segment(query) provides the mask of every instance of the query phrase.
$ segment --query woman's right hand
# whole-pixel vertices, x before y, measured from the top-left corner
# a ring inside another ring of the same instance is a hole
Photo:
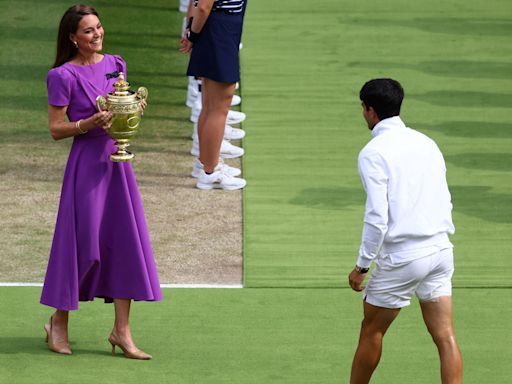
[[[106,130],[110,128],[112,124],[112,118],[113,116],[111,112],[104,110],[100,112],[98,112],[93,115],[88,119],[86,120],[89,120],[94,127],[98,126]]]

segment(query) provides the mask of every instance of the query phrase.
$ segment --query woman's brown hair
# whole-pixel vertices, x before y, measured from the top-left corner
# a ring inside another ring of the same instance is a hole
[[[92,7],[79,4],[81,5],[74,5],[67,10],[63,16],[60,22],[57,41],[57,47],[56,58],[52,68],[58,67],[69,61],[77,54],[78,50],[70,39],[70,35],[76,33],[79,24],[83,17],[87,15],[94,15],[99,18],[97,11]]]

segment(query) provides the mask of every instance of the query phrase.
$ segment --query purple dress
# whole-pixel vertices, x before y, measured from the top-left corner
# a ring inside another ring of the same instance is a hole
[[[97,127],[85,134],[74,137],[64,176],[59,208],[53,241],[40,303],[62,310],[77,310],[79,301],[90,301],[97,297],[104,298],[107,303],[115,299],[127,299],[153,301],[161,300],[162,296],[141,200],[131,164],[113,162],[108,158],[115,150],[114,142],[101,127]],[[104,55],[103,61],[87,66],[79,66],[67,63],[49,71],[47,79],[48,93],[48,104],[55,106],[68,106],[67,115],[70,121],[88,118],[96,112],[95,100],[98,95],[104,95],[114,90],[113,85],[117,79],[114,72],[119,71],[126,73],[126,64],[120,56]]]

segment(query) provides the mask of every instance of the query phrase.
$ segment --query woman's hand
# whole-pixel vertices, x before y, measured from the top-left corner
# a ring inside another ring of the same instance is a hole
[[[144,112],[147,106],[147,101],[144,99],[143,98],[140,102],[140,106],[142,110],[141,116],[142,115],[144,115]]]
[[[112,124],[112,118],[113,116],[111,112],[104,110],[102,111],[97,113],[93,115],[89,118],[86,120],[90,121],[93,126],[98,126],[106,130],[110,128]]]
[[[194,43],[190,42],[185,36],[181,38],[179,51],[182,53],[187,54],[191,52],[192,50],[193,44]],[[189,32],[188,31],[184,33],[186,34],[185,35]]]

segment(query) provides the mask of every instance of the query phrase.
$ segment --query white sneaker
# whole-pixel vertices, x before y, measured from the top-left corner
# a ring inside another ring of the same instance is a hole
[[[221,158],[220,157],[219,162],[217,167],[220,167],[223,173],[227,174],[228,176],[235,177],[241,175],[241,170],[235,167],[232,167],[224,163],[223,159]],[[203,165],[197,157],[194,161],[193,168],[191,175],[195,178],[199,178],[201,174],[201,171],[203,171]]]
[[[198,92],[198,94],[191,108],[191,112],[190,121],[194,123],[197,123],[202,109],[201,97],[201,93]]]
[[[243,122],[246,118],[246,114],[239,111],[229,110],[227,115],[226,124],[230,125],[233,124],[237,124]],[[191,112],[190,121],[197,124],[202,108],[201,98],[201,94],[199,91],[196,99],[193,104]]]
[[[217,166],[212,174],[206,174],[204,170],[200,170],[200,174],[196,186],[197,188],[205,190],[213,189],[236,190],[246,187],[246,180],[244,179],[230,176],[225,173]]]
[[[199,95],[198,87],[198,83],[193,76],[189,77],[189,83],[187,89],[187,97],[186,104],[189,108],[193,108],[194,104],[197,99]]]
[[[231,103],[231,106],[236,106],[241,104],[241,97],[235,94],[236,95],[233,95]]]
[[[226,125],[225,128],[224,135],[224,139],[229,140],[237,140],[241,139],[246,136],[245,135],[245,131],[241,129],[232,127],[230,125]]]
[[[192,80],[189,80],[189,84],[187,90],[187,100],[186,105],[191,108],[195,108],[199,111],[195,113],[199,114],[202,108],[202,104],[201,95],[198,89],[198,85],[197,81],[191,76]],[[241,104],[241,97],[237,95],[233,95],[232,100],[230,106],[236,106]],[[197,101],[197,105],[195,105],[196,99]]]
[[[221,158],[236,158],[240,157],[244,155],[244,149],[236,146],[232,144],[227,140],[223,140],[221,145],[220,154]],[[191,153],[194,157],[199,157],[200,154],[198,141],[193,141]]]
[[[189,2],[188,0],[180,0],[179,9],[179,11],[183,13],[187,13],[188,12],[188,8]]]
[[[239,111],[229,110],[227,115],[226,124],[230,125],[233,124],[237,124],[243,122],[246,118],[246,114],[242,112]]]
[[[224,137],[222,137],[226,140],[237,140],[241,139],[246,136],[245,135],[245,131],[242,131],[244,130],[238,128],[234,128],[226,124],[224,132]],[[194,141],[198,141],[198,126],[196,122],[194,125],[193,131],[192,138]]]

